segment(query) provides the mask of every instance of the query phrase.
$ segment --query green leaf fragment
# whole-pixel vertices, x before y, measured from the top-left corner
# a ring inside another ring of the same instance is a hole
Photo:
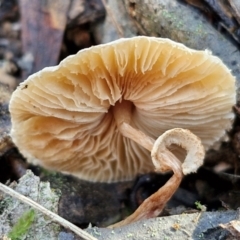
[[[10,240],[15,240],[19,239],[24,235],[27,233],[33,222],[36,214],[35,215],[35,211],[32,209],[26,212],[21,216],[13,227],[11,231],[8,233],[8,237],[12,239]]]

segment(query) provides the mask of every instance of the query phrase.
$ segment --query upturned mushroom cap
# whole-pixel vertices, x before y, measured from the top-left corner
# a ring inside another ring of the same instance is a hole
[[[205,152],[200,139],[196,135],[192,134],[189,130],[180,128],[174,128],[163,133],[155,142],[151,152],[152,160],[155,167],[158,171],[163,172],[169,171],[169,166],[164,165],[167,157],[165,152],[169,150],[173,145],[178,146],[185,150],[187,154],[181,166],[183,174],[186,175],[193,172],[196,172],[197,170],[203,163]]]
[[[132,103],[131,126],[141,131],[155,139],[167,130],[174,128],[183,128],[188,129],[200,138],[206,150],[225,135],[225,130],[230,128],[233,117],[232,107],[235,103],[235,79],[228,68],[216,57],[212,56],[209,51],[195,51],[171,40],[151,37],[135,37],[130,39],[122,39],[106,44],[96,46],[82,50],[75,55],[68,57],[55,67],[50,67],[32,75],[16,89],[11,98],[10,109],[12,120],[11,136],[21,152],[29,161],[40,164],[46,167],[69,173],[84,179],[94,181],[114,181],[131,179],[139,173],[144,173],[154,170],[149,151],[140,146],[133,141],[122,136],[113,117],[113,109],[115,104],[123,99]]]

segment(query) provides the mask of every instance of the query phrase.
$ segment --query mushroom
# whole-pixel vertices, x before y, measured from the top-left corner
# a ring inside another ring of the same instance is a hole
[[[180,184],[182,179],[184,175],[194,172],[202,165],[205,152],[202,144],[200,139],[195,135],[188,130],[179,128],[175,128],[167,131],[160,136],[153,144],[151,154],[154,165],[157,171],[164,172],[171,170],[174,172],[173,176],[168,180],[166,184],[144,201],[137,209],[134,213],[125,219],[113,225],[109,226],[110,228],[118,227],[143,219],[154,217],[158,216],[161,212],[164,207],[166,202],[170,199],[177,189]],[[181,147],[186,150],[187,154],[183,163],[169,150],[173,144]]]
[[[235,80],[230,71],[219,58],[212,56],[209,51],[198,51],[190,49],[179,43],[166,39],[140,36],[128,39],[122,39],[106,44],[96,46],[79,51],[76,55],[68,57],[55,67],[48,67],[32,75],[19,86],[13,94],[10,103],[10,110],[12,121],[11,136],[21,153],[31,162],[74,175],[85,180],[107,182],[128,180],[134,178],[138,174],[146,173],[155,170],[173,170],[174,174],[167,186],[173,186],[162,200],[163,206],[178,186],[183,174],[195,171],[203,163],[204,153],[199,137],[206,151],[225,135],[225,131],[230,128],[233,117],[232,108],[235,102]],[[147,215],[155,216],[160,210],[152,210]],[[192,149],[198,149],[192,156]],[[150,150],[153,158],[151,162]]]

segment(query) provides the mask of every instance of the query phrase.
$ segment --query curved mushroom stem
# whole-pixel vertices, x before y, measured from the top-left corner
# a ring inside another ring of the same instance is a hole
[[[132,109],[133,104],[129,101],[125,100],[120,101],[122,102],[117,102],[114,107],[113,110],[113,114],[119,130],[123,136],[131,139],[150,151],[152,150],[155,140],[138,130],[137,130],[130,126]]]
[[[160,188],[160,189],[145,200],[144,201],[137,209],[134,213],[125,219],[117,223],[110,226],[109,227],[111,228],[120,227],[139,220],[151,218],[156,217],[161,213],[166,203],[168,202],[179,186],[183,177],[183,171],[182,173],[181,163],[170,151],[164,153],[165,157],[166,157],[164,165],[169,167],[169,169],[173,170],[174,173],[172,177],[168,180],[166,184]]]
[[[155,141],[140,131],[135,129],[130,126],[131,103],[123,100],[123,102],[117,104],[116,108],[114,108],[113,113],[119,129],[123,136],[127,137],[133,140],[152,152],[151,153],[153,163],[157,171],[163,172],[172,170],[174,174],[167,182],[165,185],[160,188],[157,192],[153,194],[142,203],[135,212],[124,220],[108,227],[112,228],[118,227],[143,219],[157,217],[163,209],[165,205],[175,192],[179,186],[184,175],[195,171],[202,165],[205,153],[202,145],[200,139],[188,130],[177,128],[167,131],[163,134]],[[169,149],[172,144],[178,145],[186,150],[187,154],[183,164]]]

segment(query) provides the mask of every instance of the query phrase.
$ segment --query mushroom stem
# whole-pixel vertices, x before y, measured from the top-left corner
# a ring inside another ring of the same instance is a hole
[[[160,214],[163,209],[165,205],[175,192],[179,186],[184,175],[195,171],[202,165],[204,156],[204,149],[199,138],[189,131],[181,128],[178,128],[167,131],[163,134],[155,141],[151,150],[151,154],[153,163],[157,171],[163,172],[167,171],[172,170],[174,174],[167,182],[167,183],[143,202],[134,213],[122,221],[110,226],[111,228],[115,227],[119,227],[139,220],[149,218],[156,217]],[[169,149],[173,143],[183,148],[188,152],[183,163],[169,150]]]
[[[108,227],[113,228],[120,227],[139,220],[151,218],[156,217],[161,213],[166,203],[168,202],[179,186],[184,175],[183,174],[181,166],[181,162],[169,151],[167,151],[163,153],[160,153],[166,156],[164,165],[169,167],[169,169],[172,169],[174,174],[173,175],[167,182],[164,186],[162,186],[159,190],[143,201],[143,202],[137,209],[134,213],[125,219],[117,223],[110,226]]]
[[[118,128],[124,136],[131,139],[136,142],[143,147],[150,151],[152,150],[154,144],[155,140],[145,134],[141,131],[134,128],[129,125],[128,123],[122,122],[119,126]]]
[[[130,125],[132,114],[132,109],[133,105],[132,102],[125,100],[120,101],[122,102],[117,102],[114,107],[113,110],[113,114],[119,130],[123,136],[131,139],[150,151],[152,150],[155,140],[145,134],[139,130],[138,130],[134,128]]]

